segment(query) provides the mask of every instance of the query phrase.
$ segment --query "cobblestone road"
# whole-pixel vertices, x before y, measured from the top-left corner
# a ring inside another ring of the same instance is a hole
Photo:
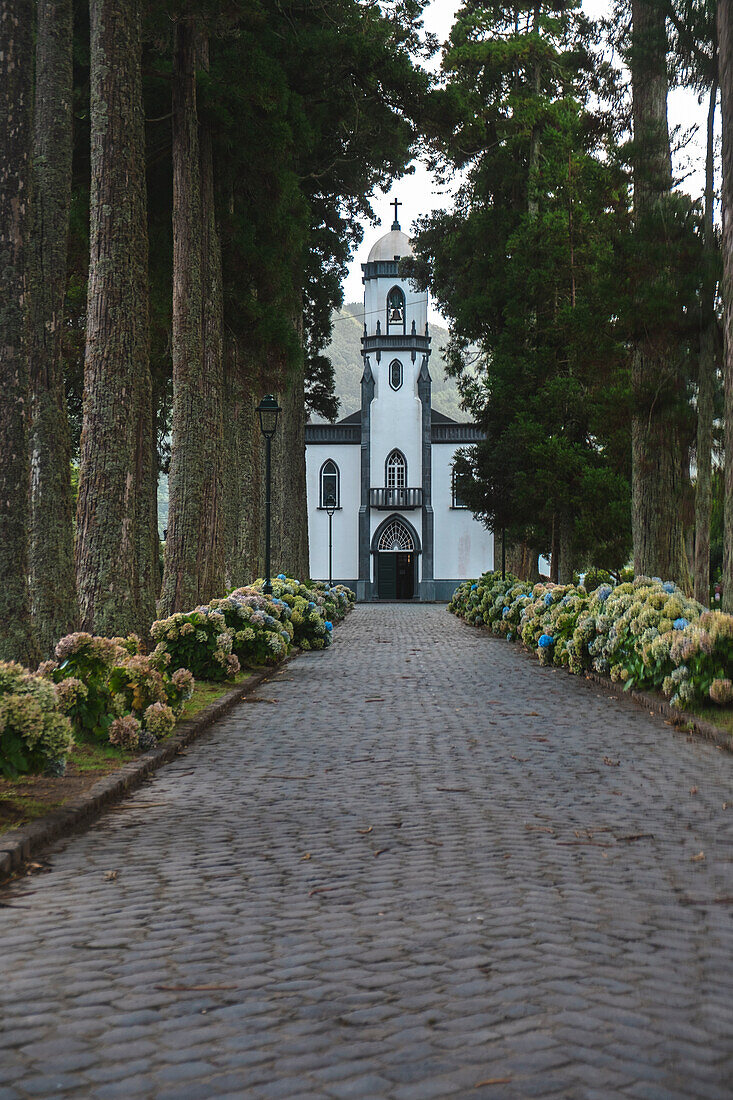
[[[0,913],[0,1098],[62,1096],[98,1098],[364,1098],[422,1100],[443,1097],[727,1098],[733,1095],[733,884],[732,874],[733,758],[681,735],[628,703],[535,662],[449,616],[442,606],[357,607],[327,654],[300,656],[150,783],[91,829],[50,851],[51,868],[3,892]]]

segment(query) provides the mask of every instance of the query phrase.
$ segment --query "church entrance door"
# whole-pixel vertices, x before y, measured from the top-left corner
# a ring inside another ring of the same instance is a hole
[[[377,592],[380,599],[408,600],[414,598],[415,584],[415,556],[413,552],[379,552],[377,558]]]

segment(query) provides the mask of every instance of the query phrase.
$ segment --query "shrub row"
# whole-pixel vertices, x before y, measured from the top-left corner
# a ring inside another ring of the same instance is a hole
[[[448,609],[474,625],[486,626],[494,633],[534,650],[542,664],[562,666],[577,674],[591,670],[631,686],[662,691],[676,707],[712,701],[721,706],[733,702],[733,616],[709,610],[686,596],[674,583],[640,576],[614,587],[605,583],[589,592],[582,586],[541,583],[532,585],[492,571],[477,580],[464,582],[455,591]]]
[[[257,665],[281,661],[295,645],[303,649],[322,649],[330,645],[333,623],[343,618],[354,602],[355,594],[343,586],[305,585],[281,575],[273,583],[273,595],[264,595],[262,580],[186,613],[178,613],[152,624],[151,635],[156,647],[146,656],[138,636],[111,639],[78,632],[66,636],[56,645],[55,660],[44,662],[35,674],[14,663],[0,663],[0,774],[10,778],[41,771],[61,775],[75,738],[103,741],[129,749],[148,750],[171,731],[194,687],[194,677],[218,681],[234,677],[242,664]]]

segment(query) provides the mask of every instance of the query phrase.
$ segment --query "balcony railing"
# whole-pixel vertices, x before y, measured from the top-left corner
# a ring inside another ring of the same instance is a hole
[[[378,510],[391,510],[395,509],[406,510],[415,509],[422,506],[422,488],[393,488],[382,487],[370,489],[370,506]]]

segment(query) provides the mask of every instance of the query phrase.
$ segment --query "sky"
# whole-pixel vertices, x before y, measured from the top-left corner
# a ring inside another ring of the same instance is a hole
[[[344,288],[345,302],[361,302],[363,295],[361,265],[374,241],[383,233],[389,231],[395,211],[390,205],[396,196],[403,205],[398,209],[401,227],[408,233],[416,219],[434,210],[450,207],[451,189],[438,185],[424,164],[415,161],[413,174],[394,180],[388,191],[377,193],[373,202],[374,211],[381,217],[381,226],[375,227],[368,222],[363,222],[364,238],[350,266]],[[699,129],[698,136],[684,152],[685,163],[675,163],[675,170],[678,175],[684,172],[687,177],[682,185],[683,189],[695,197],[702,193],[704,185],[705,130],[706,104],[698,105],[696,94],[685,89],[675,89],[670,93],[668,105],[670,128],[678,126],[685,130],[697,123]],[[441,42],[446,40],[452,26],[455,13],[461,5],[460,0],[434,0],[425,11],[424,21],[426,29],[436,34]],[[596,18],[606,13],[610,7],[608,0],[584,0],[583,8],[590,17]],[[440,313],[431,306],[429,312],[430,322],[446,325]]]

